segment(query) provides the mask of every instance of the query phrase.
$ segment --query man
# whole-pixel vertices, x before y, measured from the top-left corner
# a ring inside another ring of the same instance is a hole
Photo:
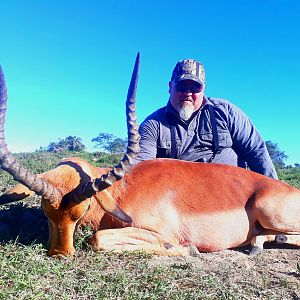
[[[136,161],[158,158],[172,158],[190,161],[216,163],[247,167],[251,170],[273,178],[278,178],[264,141],[247,116],[238,107],[223,99],[209,98],[205,96],[205,73],[203,65],[197,61],[190,58],[177,63],[173,71],[169,87],[169,100],[166,106],[159,109],[146,118],[140,127],[141,140],[140,144],[141,150]]]

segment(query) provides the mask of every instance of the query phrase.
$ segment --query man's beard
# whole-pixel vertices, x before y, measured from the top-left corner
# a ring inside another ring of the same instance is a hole
[[[178,107],[177,111],[181,119],[186,120],[184,121],[188,121],[191,117],[194,112],[194,107],[191,105],[186,105]]]

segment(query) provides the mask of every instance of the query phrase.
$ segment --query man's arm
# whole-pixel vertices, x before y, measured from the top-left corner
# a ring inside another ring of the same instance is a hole
[[[277,174],[274,166],[269,154],[265,143],[255,127],[247,116],[237,106],[230,104],[228,109],[229,113],[229,126],[231,133],[233,144],[233,149],[237,154],[240,157],[246,161],[250,169],[251,170],[264,175],[277,179]]]
[[[140,151],[136,159],[136,163],[140,162],[141,161],[148,160],[156,158],[157,150],[157,142],[159,131],[159,123],[156,121],[152,119],[147,119],[140,125],[139,129],[139,132],[141,137],[140,142]]]

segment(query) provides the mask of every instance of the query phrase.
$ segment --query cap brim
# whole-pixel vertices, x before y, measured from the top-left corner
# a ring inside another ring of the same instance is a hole
[[[178,77],[174,80],[175,83],[179,82],[183,80],[191,80],[196,82],[202,85],[203,85],[203,83],[200,79],[195,76],[191,74],[184,74]]]

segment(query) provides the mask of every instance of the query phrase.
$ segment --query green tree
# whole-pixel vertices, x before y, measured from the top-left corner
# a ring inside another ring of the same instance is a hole
[[[71,151],[82,151],[85,149],[85,145],[82,143],[82,139],[78,137],[74,136],[69,136],[64,139],[59,139],[59,141],[57,142],[51,142],[46,149],[47,151],[52,152]]]
[[[288,157],[285,153],[284,151],[280,150],[277,143],[274,143],[270,141],[266,141],[266,145],[271,158],[275,166],[281,168],[285,167],[284,159],[285,161]]]
[[[124,153],[126,149],[127,145],[127,139],[123,139],[115,136],[113,134],[107,133],[101,133],[96,137],[91,140],[91,141],[96,143],[96,147],[98,147],[103,150],[113,154]]]

